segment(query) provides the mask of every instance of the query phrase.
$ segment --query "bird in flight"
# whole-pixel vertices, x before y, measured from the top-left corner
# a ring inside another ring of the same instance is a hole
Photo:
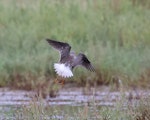
[[[60,76],[66,78],[72,77],[73,76],[73,72],[72,72],[75,67],[78,66],[82,66],[89,70],[93,72],[95,72],[95,70],[91,63],[83,53],[78,53],[80,54],[76,55],[75,52],[71,51],[71,46],[67,43],[56,41],[57,40],[46,39],[49,44],[54,48],[59,51],[60,55],[60,59],[58,63],[54,63],[54,68],[56,73]]]

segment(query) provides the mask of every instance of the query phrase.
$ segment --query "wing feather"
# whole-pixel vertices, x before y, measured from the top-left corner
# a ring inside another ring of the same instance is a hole
[[[69,54],[71,49],[71,46],[67,43],[57,41],[50,39],[46,39],[47,41],[51,46],[59,51],[61,56],[60,62],[61,62],[65,61]]]
[[[78,65],[80,65],[93,72],[95,72],[95,70],[91,63],[86,56],[87,55],[85,55],[81,53],[79,53],[74,63],[74,67]]]

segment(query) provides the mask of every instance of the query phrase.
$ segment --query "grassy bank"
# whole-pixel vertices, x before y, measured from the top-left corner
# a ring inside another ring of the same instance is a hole
[[[150,33],[150,10],[149,1],[145,0],[141,2],[138,0],[125,0],[103,1],[95,0],[91,1],[87,0],[78,0],[74,1],[68,0],[60,1],[62,0],[53,1],[31,0],[22,1],[24,0],[1,0],[0,3],[0,86],[14,86],[20,88],[31,89],[35,88],[40,81],[46,81],[56,77],[53,68],[53,63],[58,60],[58,53],[55,51],[46,43],[45,38],[50,38],[66,42],[73,46],[71,47],[78,52],[82,51],[89,57],[96,69],[96,73],[95,74],[85,71],[84,68],[76,68],[74,76],[71,80],[79,84],[85,83],[87,79],[93,82],[95,81],[100,84],[103,83],[107,84],[114,79],[120,79],[123,83],[140,85],[142,82],[142,86],[148,86],[150,74]]]
[[[14,116],[19,120],[19,119],[23,119],[42,120],[56,120],[60,119],[64,120],[92,120],[121,120],[119,119],[126,120],[148,120],[150,117],[150,104],[149,99],[142,99],[139,101],[133,101],[136,103],[128,102],[124,107],[125,102],[127,102],[127,100],[123,98],[122,100],[118,100],[114,107],[104,106],[99,106],[95,105],[95,103],[93,100],[93,104],[89,105],[79,106],[64,106],[66,105],[54,106],[46,105],[41,99],[39,103],[32,101],[30,105],[24,106],[23,106],[15,112]]]

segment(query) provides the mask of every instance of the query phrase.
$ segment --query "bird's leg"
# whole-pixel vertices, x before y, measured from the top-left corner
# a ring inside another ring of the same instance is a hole
[[[61,79],[60,83],[63,87],[65,83],[65,80],[62,76]]]
[[[59,76],[59,78],[58,83],[63,86],[65,82],[65,79],[63,77]]]
[[[57,78],[53,81],[57,84],[59,84],[64,85],[65,83],[65,79],[63,77],[57,76]]]
[[[59,83],[59,78],[58,80],[59,76],[58,75],[54,81],[54,83],[57,83],[55,84]]]

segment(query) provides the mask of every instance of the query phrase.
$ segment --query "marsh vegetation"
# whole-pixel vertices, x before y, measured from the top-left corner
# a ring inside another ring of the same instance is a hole
[[[142,90],[132,91],[134,90],[122,91],[124,90],[110,92],[109,87],[104,86],[99,88],[95,89],[96,88],[92,88],[92,92],[87,95],[83,94],[82,89],[84,88],[67,88],[63,89],[60,91],[58,96],[54,98],[46,96],[48,97],[44,100],[41,96],[37,96],[36,92],[32,91],[31,92],[20,90],[16,90],[4,89],[6,90],[0,89],[0,119],[11,119],[18,120],[22,119],[29,120],[92,120],[121,120],[119,119],[128,120],[149,120],[150,116],[150,90]]]
[[[121,79],[124,83],[144,86],[148,86],[150,71],[150,39],[150,16],[149,1],[147,0],[142,1],[134,0],[125,0],[121,1],[117,0],[113,1],[103,1],[93,0],[95,1],[81,0],[72,1],[66,0],[62,1],[34,0],[32,2],[28,0],[24,1],[12,0],[1,0],[0,3],[0,86],[13,86],[26,89],[33,89],[39,81],[56,77],[53,68],[53,63],[59,59],[57,51],[55,51],[46,43],[45,38],[50,38],[66,42],[68,42],[77,52],[81,51],[87,55],[94,64],[97,71],[95,74],[85,71],[81,67],[74,71],[75,73],[74,77],[68,81],[74,81],[78,84],[84,84],[88,78],[91,83],[95,82],[99,84],[108,84],[113,78]]]
[[[45,40],[45,38],[49,38],[69,43],[75,51],[79,52],[81,51],[86,54],[95,67],[96,71],[94,74],[87,71],[84,71],[84,68],[78,68],[74,70],[74,77],[66,80],[66,84],[73,86],[89,88],[101,85],[110,85],[113,90],[121,90],[117,88],[123,87],[126,91],[129,87],[133,89],[140,88],[150,88],[150,11],[150,0],[115,0],[111,1],[107,0],[74,0],[15,0],[1,0],[0,3],[0,87],[7,87],[14,89],[34,90],[39,92],[44,91],[46,95],[50,92],[52,94],[60,89],[57,85],[54,85],[53,80],[57,77],[52,66],[59,58],[59,54],[50,47]],[[145,103],[140,105],[142,107],[136,106],[134,109],[129,107],[128,111],[123,111],[119,109],[105,108],[97,109],[97,106],[93,106],[95,112],[89,112],[89,106],[78,108],[76,112],[73,107],[71,117],[78,119],[84,112],[85,116],[81,119],[90,119],[93,115],[100,119],[106,120],[109,119],[127,119],[148,120],[149,116],[144,118],[143,116],[149,115],[149,109]],[[23,111],[32,118],[33,113],[37,113],[37,115],[42,112],[45,116],[47,112],[43,106],[33,105],[31,104],[29,108],[24,107]],[[63,115],[63,118],[71,119],[67,115],[58,110],[58,109],[52,111]]]

